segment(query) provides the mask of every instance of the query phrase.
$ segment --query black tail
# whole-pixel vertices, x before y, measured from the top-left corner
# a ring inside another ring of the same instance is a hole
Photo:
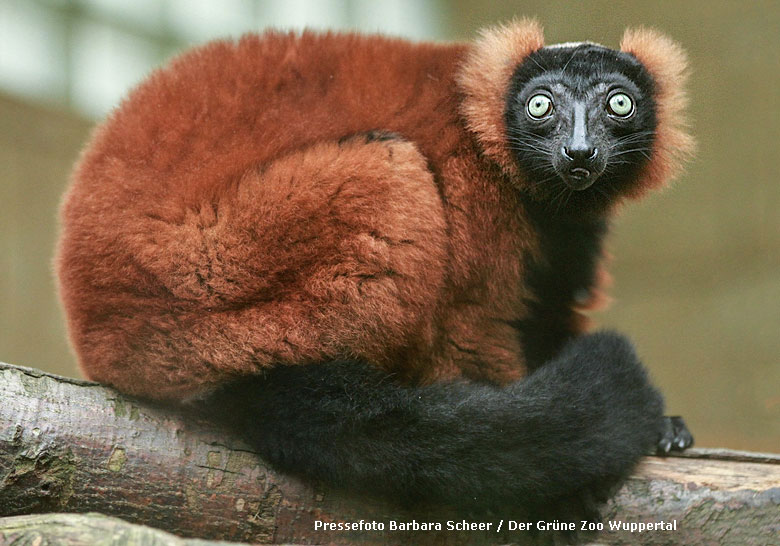
[[[656,443],[662,421],[662,398],[651,385],[628,340],[616,334],[600,333],[579,337],[567,345],[560,355],[524,380],[504,388],[461,382],[443,383],[411,388],[397,385],[387,374],[362,363],[340,362],[303,366],[280,366],[263,376],[225,387],[212,398],[210,406],[225,417],[231,428],[279,469],[342,488],[380,496],[406,504],[423,502],[449,505],[468,510],[540,510],[598,498],[628,475],[637,460]]]

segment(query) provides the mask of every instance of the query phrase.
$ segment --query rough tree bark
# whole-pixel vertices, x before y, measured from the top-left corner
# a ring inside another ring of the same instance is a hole
[[[98,512],[167,531],[181,536],[260,543],[463,544],[486,543],[529,543],[533,538],[529,531],[511,530],[506,520],[498,533],[499,520],[474,520],[492,524],[489,531],[446,531],[446,521],[461,522],[464,518],[444,512],[405,512],[395,507],[306,486],[295,479],[273,472],[257,455],[205,423],[188,420],[174,410],[129,399],[106,387],[0,363],[0,517],[63,512]],[[600,544],[780,544],[780,455],[741,453],[699,449],[678,458],[646,458],[631,479],[605,510],[605,530],[596,538]],[[0,545],[23,536],[45,536],[53,526],[89,534],[93,543],[122,529],[121,523],[104,518],[75,518],[58,514],[44,517],[0,519]],[[384,531],[338,531],[315,528],[315,522],[360,522],[384,523]],[[443,531],[390,531],[390,522],[412,522],[439,521],[445,526]],[[675,526],[676,530],[609,530],[609,523],[636,524],[662,521]],[[166,543],[158,536],[148,544],[184,544],[171,537]]]

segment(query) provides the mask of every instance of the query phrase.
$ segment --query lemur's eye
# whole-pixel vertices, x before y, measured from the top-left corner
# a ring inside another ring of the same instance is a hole
[[[529,116],[534,119],[540,119],[551,114],[553,107],[552,99],[548,96],[544,94],[536,94],[530,98],[527,104],[527,111]]]
[[[627,94],[618,92],[612,95],[607,102],[607,109],[610,114],[619,117],[628,117],[633,113],[634,109],[633,101]]]

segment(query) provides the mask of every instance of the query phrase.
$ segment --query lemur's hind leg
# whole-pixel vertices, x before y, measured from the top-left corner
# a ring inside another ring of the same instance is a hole
[[[266,366],[354,358],[381,364],[391,358],[393,347],[408,345],[410,336],[426,335],[424,324],[435,308],[446,262],[445,224],[440,199],[425,160],[413,144],[392,134],[375,132],[310,146],[245,174],[236,184],[194,210],[186,210],[177,224],[154,217],[138,219],[136,233],[120,246],[120,259],[141,270],[152,287],[126,291],[122,305],[105,304],[99,329],[74,333],[88,375],[102,382],[112,383],[127,392],[154,393],[147,384],[154,383],[160,398],[192,396],[231,376],[258,372]]]

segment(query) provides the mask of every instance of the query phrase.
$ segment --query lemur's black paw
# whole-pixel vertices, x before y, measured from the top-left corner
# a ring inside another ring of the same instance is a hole
[[[657,443],[656,452],[660,455],[665,455],[673,451],[682,451],[693,445],[694,441],[693,437],[683,420],[680,416],[667,416],[663,418],[663,423],[659,439]]]

